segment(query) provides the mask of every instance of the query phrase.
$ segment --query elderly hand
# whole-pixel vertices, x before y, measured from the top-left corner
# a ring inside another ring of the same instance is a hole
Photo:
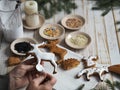
[[[21,64],[17,66],[9,73],[10,83],[10,90],[15,90],[19,88],[21,88],[29,84],[28,78],[28,74],[30,74],[30,73],[34,68],[34,66],[33,65],[29,65]]]
[[[43,73],[45,72],[36,74],[36,76],[32,77],[34,76],[29,76],[29,79],[30,83],[27,88],[26,90],[52,90],[53,87],[56,82],[56,79],[51,75],[47,73]]]
[[[43,72],[41,73],[36,70],[35,65],[32,65],[34,61],[30,62],[32,61],[26,61],[28,62],[22,63],[20,64],[13,69],[9,74],[10,82],[9,81],[10,85],[10,90],[14,90],[22,88],[28,85],[27,90],[52,90],[52,88],[56,82],[56,79],[51,75],[47,73]],[[43,61],[41,64],[43,65]]]

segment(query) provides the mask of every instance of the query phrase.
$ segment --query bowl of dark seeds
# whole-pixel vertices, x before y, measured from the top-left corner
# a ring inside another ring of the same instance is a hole
[[[33,47],[29,44],[31,43],[36,44],[37,42],[37,41],[31,38],[21,38],[17,39],[11,43],[10,48],[13,53],[17,55],[25,55],[31,50],[32,50]]]

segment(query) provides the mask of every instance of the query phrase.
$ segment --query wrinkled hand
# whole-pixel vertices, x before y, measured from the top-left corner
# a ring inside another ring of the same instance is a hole
[[[19,88],[21,88],[29,84],[28,77],[29,72],[35,67],[33,65],[29,65],[21,64],[19,65],[12,70],[9,74],[10,82],[10,90],[15,90]]]
[[[29,76],[29,79],[30,83],[27,88],[26,90],[52,90],[53,87],[56,82],[56,79],[51,75],[47,73],[41,73],[37,74],[37,75],[33,77],[34,76]]]

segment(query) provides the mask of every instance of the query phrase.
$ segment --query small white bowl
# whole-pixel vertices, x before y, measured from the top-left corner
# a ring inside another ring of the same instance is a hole
[[[69,15],[65,16],[61,21],[61,23],[66,29],[73,30],[77,30],[81,29],[81,27],[85,24],[85,20],[82,16],[78,15]],[[78,26],[73,26],[75,27],[71,26],[72,27],[68,26],[66,22],[68,22],[68,19],[70,21],[69,24],[70,25],[71,24],[72,25],[76,25]],[[76,21],[75,20],[80,21],[79,22],[79,23],[76,24]],[[76,19],[74,20],[72,19]],[[71,19],[71,22],[70,20]]]
[[[28,30],[32,30],[39,29],[44,23],[45,22],[45,18],[43,16],[39,14],[39,18],[40,24],[36,26],[32,27],[29,27],[26,23],[25,19],[23,19],[23,27]]]
[[[24,42],[28,42],[36,44],[37,42],[37,41],[31,38],[20,38],[15,40],[11,43],[10,47],[11,51],[15,54],[18,55],[27,55],[24,53],[19,53],[19,52],[15,50],[15,46],[17,43]]]
[[[39,30],[39,32],[40,36],[44,38],[44,39],[51,40],[59,39],[64,36],[65,32],[65,31],[64,27],[58,24],[46,24],[42,26]],[[59,34],[55,36],[52,36],[45,34],[45,31],[46,29],[51,30],[52,27],[54,32],[54,30],[57,30],[59,31]]]
[[[67,35],[65,39],[66,44],[72,48],[77,49],[82,49],[86,47],[90,44],[91,40],[91,37],[87,34],[83,32],[82,32],[77,31],[73,32]]]

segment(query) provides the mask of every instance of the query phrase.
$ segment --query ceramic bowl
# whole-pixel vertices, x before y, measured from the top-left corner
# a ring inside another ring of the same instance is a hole
[[[77,49],[83,49],[89,45],[91,41],[91,37],[87,34],[83,32],[76,31],[74,32],[73,32],[67,35],[65,39],[66,44],[72,48]]]
[[[61,23],[66,29],[73,30],[77,30],[81,29],[81,27],[85,24],[85,20],[82,16],[78,15],[69,15],[65,16],[61,21]]]
[[[27,55],[24,53],[19,53],[16,49],[15,51],[15,46],[17,43],[24,42],[28,42],[36,44],[37,42],[37,41],[31,38],[20,38],[15,40],[11,43],[10,48],[11,50],[14,54],[19,55]]]
[[[64,27],[58,24],[46,24],[42,26],[39,30],[39,32],[40,36],[44,38],[44,39],[51,40],[59,39],[64,36],[65,32],[65,31]]]

